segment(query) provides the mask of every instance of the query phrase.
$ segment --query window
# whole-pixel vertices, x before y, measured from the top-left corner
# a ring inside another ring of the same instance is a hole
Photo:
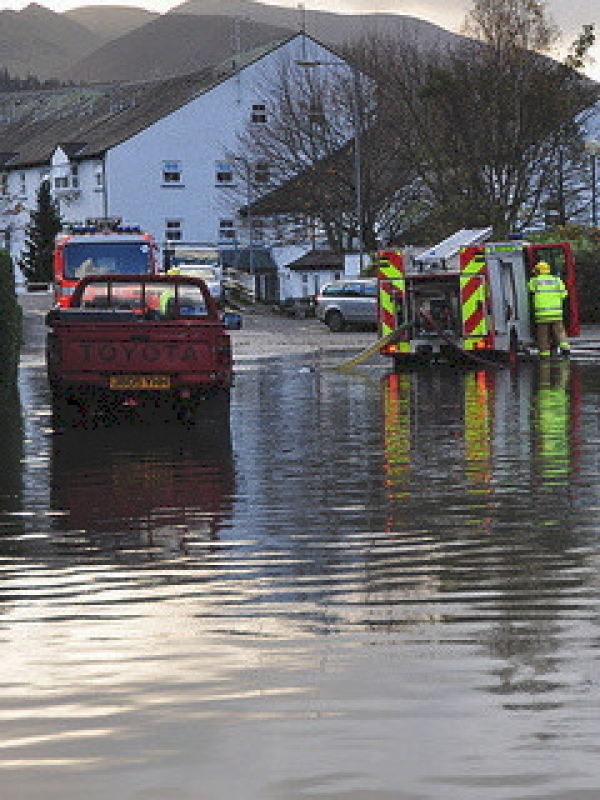
[[[264,240],[264,233],[263,220],[259,219],[254,219],[252,222],[251,235],[253,243],[262,243]]]
[[[71,187],[75,189],[79,187],[79,169],[78,165],[74,164],[71,167]]]
[[[54,188],[58,190],[63,189],[67,189],[69,186],[69,181],[68,176],[64,175],[60,175],[62,176],[57,176],[54,180]]]
[[[232,165],[228,162],[220,161],[216,163],[216,181],[217,185],[232,185],[234,178]]]
[[[24,173],[20,173],[19,176],[19,185],[20,195],[26,197],[27,193],[26,174]]]
[[[171,219],[165,221],[165,240],[170,241],[182,241],[182,227],[181,220],[175,220]]]
[[[162,180],[164,185],[181,185],[182,181],[182,173],[181,162],[177,161],[163,161]]]
[[[236,238],[236,232],[233,220],[229,219],[221,219],[219,225],[219,241],[234,241]]]
[[[251,122],[258,124],[265,124],[267,121],[266,104],[253,104],[251,111]]]
[[[257,162],[254,167],[254,179],[256,183],[268,183],[269,179],[269,164],[266,162]]]
[[[0,176],[0,196],[4,196],[8,195],[8,174],[3,172]]]

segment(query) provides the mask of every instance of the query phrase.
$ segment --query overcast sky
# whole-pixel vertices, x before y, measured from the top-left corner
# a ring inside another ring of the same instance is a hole
[[[455,32],[459,31],[465,16],[467,8],[472,4],[470,0],[408,0],[303,0],[261,0],[267,4],[297,8],[303,4],[305,8],[340,13],[360,13],[391,12],[410,15],[428,20]],[[594,23],[600,39],[600,0],[547,0],[546,6],[550,14],[564,34],[565,45],[570,44],[585,23]],[[116,5],[135,6],[163,13],[181,4],[183,0],[135,0],[122,3],[114,0],[37,0],[40,4],[58,12],[85,5]],[[586,71],[600,82],[600,44],[596,44],[592,52],[597,61]],[[28,4],[31,0],[0,0],[0,8],[19,10]]]

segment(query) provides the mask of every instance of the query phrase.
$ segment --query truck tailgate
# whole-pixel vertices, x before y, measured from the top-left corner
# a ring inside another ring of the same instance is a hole
[[[77,323],[56,326],[55,331],[60,351],[61,370],[71,372],[134,373],[163,373],[192,372],[215,369],[215,360],[226,362],[224,345],[228,338],[222,336],[219,325],[208,322],[200,325],[196,322],[187,327],[179,322],[173,325],[163,322],[158,324],[137,322],[127,325],[104,322],[96,325]]]

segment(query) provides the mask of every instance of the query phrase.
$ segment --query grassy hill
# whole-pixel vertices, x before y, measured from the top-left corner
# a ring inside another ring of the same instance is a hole
[[[108,43],[62,72],[60,77],[65,80],[98,82],[150,80],[189,73],[206,66],[222,62],[235,54],[235,20],[226,16],[205,16],[178,14],[166,14]],[[256,23],[245,23],[241,35],[241,50],[248,50],[286,37],[290,34],[287,29]]]
[[[131,6],[83,6],[60,14],[34,2],[19,12],[0,10],[0,67],[19,77],[34,75],[44,80],[54,78],[76,82],[99,82],[166,77],[193,71],[207,65],[221,62],[234,54],[237,39],[242,50],[264,45],[303,29],[319,40],[334,47],[372,33],[384,33],[429,47],[445,46],[456,39],[455,35],[431,23],[408,16],[389,14],[344,15],[327,12],[280,7],[248,0],[188,0],[164,15]]]
[[[80,7],[64,12],[62,16],[83,26],[96,35],[98,39],[107,42],[120,37],[155,20],[160,14],[137,7],[129,6],[98,6],[90,5]]]

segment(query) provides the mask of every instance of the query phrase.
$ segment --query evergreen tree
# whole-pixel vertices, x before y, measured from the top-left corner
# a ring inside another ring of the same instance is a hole
[[[31,212],[30,221],[26,231],[27,237],[25,250],[19,266],[28,283],[43,282],[51,282],[53,278],[53,253],[55,238],[62,225],[60,215],[56,204],[51,197],[49,181],[45,180],[40,186],[37,196],[37,208]]]

